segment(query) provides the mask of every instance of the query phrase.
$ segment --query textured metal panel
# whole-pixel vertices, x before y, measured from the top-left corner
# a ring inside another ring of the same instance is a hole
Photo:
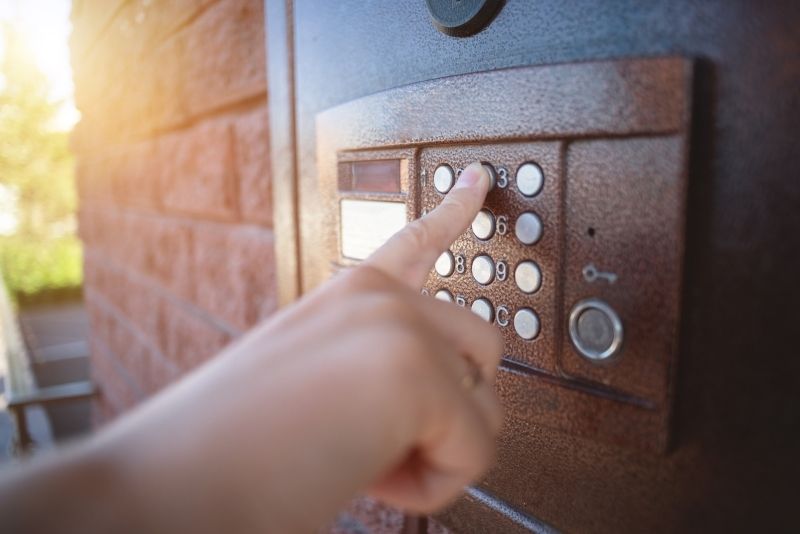
[[[791,334],[800,287],[797,283],[798,247],[791,246],[791,236],[800,234],[800,183],[795,178],[800,156],[793,142],[800,119],[797,97],[800,4],[793,2],[760,3],[743,0],[657,0],[646,3],[618,0],[589,1],[569,4],[556,0],[509,0],[489,28],[464,40],[441,35],[431,24],[423,4],[390,0],[329,2],[297,0],[296,9],[298,169],[304,290],[319,281],[332,259],[318,244],[329,223],[319,213],[334,200],[320,190],[316,119],[319,112],[370,94],[437,78],[500,68],[673,54],[696,58],[683,307],[679,341],[680,365],[675,371],[672,447],[667,455],[644,452],[587,435],[578,435],[510,413],[501,438],[500,461],[481,486],[516,509],[569,532],[790,531],[798,476],[800,365]],[[592,401],[628,407],[628,414],[599,409],[565,415],[538,390],[563,387],[546,379],[531,381],[526,371],[508,365],[503,392],[504,403],[547,407],[556,424],[615,426],[623,436],[635,415],[648,412],[633,405],[591,395]],[[465,498],[441,520],[461,532],[503,532],[509,523],[481,502]],[[413,128],[428,115],[409,110],[407,127]],[[452,118],[471,125],[469,101],[464,99],[463,113]],[[387,114],[384,120],[402,126],[398,116]],[[524,106],[538,102],[534,93]],[[367,130],[381,126],[361,123]]]
[[[434,208],[443,197],[431,180],[438,165],[445,163],[458,170],[476,159],[490,163],[507,177],[507,188],[496,187],[487,197],[486,206],[498,220],[503,219],[507,231],[484,242],[467,231],[450,248],[462,266],[446,278],[433,271],[424,289],[432,295],[445,288],[465,307],[482,298],[504,311],[494,318],[505,338],[505,370],[498,383],[508,410],[527,421],[624,445],[662,451],[667,447],[671,373],[674,368],[680,280],[691,69],[689,63],[676,57],[495,71],[429,82],[367,97],[325,112],[318,118],[320,188],[331,201],[324,242],[330,258],[349,264],[332,245],[342,240],[336,205],[353,197],[406,201],[409,221]],[[585,295],[606,298],[631,326],[630,340],[613,362],[591,363],[578,356],[565,339],[569,308]],[[349,179],[350,166],[342,163],[354,159],[379,161],[392,154],[377,150],[394,144],[413,147],[404,153],[404,195],[362,194],[337,188]],[[514,173],[522,164],[536,161],[545,176],[541,193],[527,198],[515,188]],[[525,260],[535,261],[543,272],[541,289],[526,295],[515,286],[511,270]],[[523,212],[534,212],[543,223],[542,238],[533,245],[522,245],[514,236],[513,225]],[[514,313],[524,308],[535,310],[542,328],[533,340],[522,340],[512,325]],[[469,273],[472,260],[486,254],[506,272],[484,287]],[[614,284],[584,282],[581,269],[591,263],[617,270],[620,281]],[[489,140],[557,136],[559,140],[536,142],[485,142]],[[466,100],[450,98],[456,85]],[[497,99],[499,87],[516,89]],[[558,99],[556,86],[563,86],[563,101]],[[589,134],[606,140],[583,141]],[[596,236],[585,237],[589,226]],[[607,138],[625,134],[625,140]]]

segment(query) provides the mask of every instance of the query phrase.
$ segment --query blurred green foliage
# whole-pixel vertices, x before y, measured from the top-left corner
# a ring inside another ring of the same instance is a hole
[[[14,293],[32,294],[48,289],[58,289],[79,286],[82,280],[80,243],[75,235],[76,192],[74,182],[74,162],[69,150],[69,133],[53,129],[53,123],[61,105],[49,98],[50,83],[36,65],[22,35],[12,25],[4,24],[0,28],[3,44],[3,56],[0,65],[0,183],[16,200],[14,208],[17,225],[12,235],[0,236],[0,265],[9,288]]]
[[[7,286],[16,293],[31,295],[46,289],[58,289],[74,287],[80,284],[82,276],[81,246],[76,236],[68,235],[57,238],[31,238],[27,236],[16,235],[0,238],[0,260]]]

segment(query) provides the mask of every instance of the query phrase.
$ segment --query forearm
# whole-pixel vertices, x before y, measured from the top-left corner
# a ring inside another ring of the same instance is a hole
[[[246,340],[235,348],[236,355],[225,354],[166,394],[171,399],[158,399],[109,431],[98,446],[114,463],[131,500],[150,523],[146,531],[168,524],[171,530],[214,533],[226,530],[292,532],[309,532],[332,518],[347,500],[387,469],[387,463],[399,458],[412,435],[399,387],[389,386],[387,377],[375,375],[367,361],[322,356],[318,361],[295,362],[292,357],[283,357],[268,376],[259,371],[265,357],[263,340]],[[396,422],[387,433],[385,420]],[[216,385],[225,384],[225,388],[211,387],[210,376]],[[365,381],[364,372],[373,378]]]
[[[6,532],[47,533],[53,532],[74,533],[140,532],[137,515],[131,508],[131,500],[118,465],[111,458],[87,443],[69,446],[62,450],[44,453],[30,462],[7,467],[0,480],[0,529]]]

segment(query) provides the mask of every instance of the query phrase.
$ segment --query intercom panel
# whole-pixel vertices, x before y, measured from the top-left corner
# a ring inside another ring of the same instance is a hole
[[[326,202],[324,252],[330,260],[329,272],[359,263],[403,225],[437,207],[468,163],[481,161],[494,180],[484,206],[468,230],[438,259],[422,293],[467,308],[498,327],[506,341],[498,388],[514,417],[576,435],[640,449],[663,452],[668,448],[672,382],[675,371],[681,282],[692,63],[680,58],[657,58],[499,70],[425,82],[366,97],[329,110],[317,116],[317,158],[320,187]]]

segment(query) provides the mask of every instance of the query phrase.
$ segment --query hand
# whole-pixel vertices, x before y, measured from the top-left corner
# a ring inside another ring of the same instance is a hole
[[[116,424],[79,450],[73,463],[102,470],[110,485],[103,498],[115,501],[116,520],[107,525],[111,530],[216,532],[227,531],[309,532],[325,524],[356,493],[366,491],[387,503],[416,513],[429,513],[447,504],[483,473],[492,462],[502,415],[492,387],[503,343],[497,329],[462,307],[420,295],[420,289],[436,259],[469,225],[483,203],[490,181],[481,164],[469,165],[440,206],[422,219],[412,222],[361,265],[339,275],[242,338],[217,357]]]

